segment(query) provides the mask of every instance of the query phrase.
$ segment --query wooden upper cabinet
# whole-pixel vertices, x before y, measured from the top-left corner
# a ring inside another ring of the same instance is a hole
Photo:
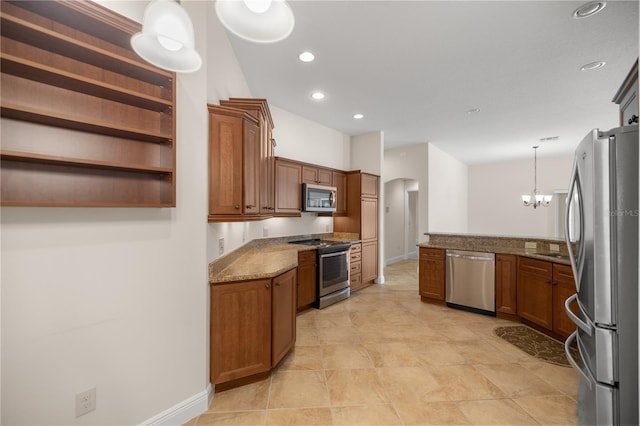
[[[227,106],[246,111],[254,117],[258,122],[259,142],[258,162],[259,192],[259,200],[258,205],[260,214],[266,217],[273,215],[275,210],[275,188],[274,184],[275,178],[274,159],[274,148],[275,142],[273,138],[273,131],[274,125],[267,101],[266,99],[241,98],[231,98],[228,100],[221,100],[220,105]]]
[[[3,206],[134,207],[175,207],[175,160],[176,148],[175,115],[175,74],[150,65],[132,51],[130,37],[141,29],[140,24],[94,2],[82,1],[2,1],[1,46],[1,111],[2,147],[0,151],[0,201]]]
[[[343,216],[347,214],[347,177],[346,173],[337,171],[332,171],[332,183],[335,188],[336,186],[337,198],[336,207],[336,211],[333,215],[339,216]]]
[[[378,176],[373,175],[365,173],[362,173],[361,178],[361,196],[366,197],[378,197],[378,180],[379,180]]]
[[[630,71],[612,100],[612,101],[620,106],[620,126],[633,125],[638,125],[639,104],[638,89],[638,61],[637,59]]]
[[[301,216],[301,196],[302,168],[300,164],[295,162],[279,158],[275,159],[275,212],[276,216]]]
[[[259,148],[258,125],[257,120],[244,111],[221,106],[209,105],[210,138],[209,147],[209,221],[228,221],[249,220],[250,216],[259,212]]]
[[[332,171],[328,169],[310,165],[302,165],[302,182],[305,183],[332,186]]]

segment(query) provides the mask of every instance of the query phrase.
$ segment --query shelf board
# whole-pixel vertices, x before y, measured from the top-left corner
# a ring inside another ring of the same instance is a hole
[[[2,36],[40,48],[46,47],[48,51],[68,57],[105,69],[156,85],[165,86],[170,86],[173,77],[172,73],[164,71],[140,61],[136,61],[109,51],[75,39],[13,16],[1,14],[0,27]]]
[[[0,106],[2,116],[9,118],[48,125],[92,133],[143,141],[158,143],[164,143],[171,142],[173,138],[171,134],[161,133],[149,131],[145,131],[127,126],[123,126],[98,120],[80,118],[75,116],[48,111],[41,110],[3,102]]]
[[[116,170],[129,172],[149,174],[166,175],[173,173],[173,168],[158,167],[138,164],[126,164],[114,162],[91,160],[41,154],[6,150],[0,150],[0,158],[4,160],[9,160],[34,163],[60,165],[96,169]]]
[[[31,80],[109,100],[157,112],[161,112],[172,108],[172,102],[167,100],[124,89],[117,86],[105,83],[76,74],[68,72],[12,55],[2,54],[0,67],[4,73]]]

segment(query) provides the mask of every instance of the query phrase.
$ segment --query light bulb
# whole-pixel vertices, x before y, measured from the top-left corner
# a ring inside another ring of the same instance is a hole
[[[523,202],[528,204],[530,202],[531,198],[531,196],[529,195],[522,195],[521,197]]]
[[[255,13],[263,13],[267,11],[270,7],[272,2],[272,0],[244,0],[244,2],[248,9]]]

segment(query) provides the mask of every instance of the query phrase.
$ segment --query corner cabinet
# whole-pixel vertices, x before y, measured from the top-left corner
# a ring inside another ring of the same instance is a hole
[[[1,1],[1,10],[1,140],[1,205],[6,206],[134,207],[175,207],[176,152],[175,129],[175,74],[154,67],[137,56],[130,46],[130,37],[142,28],[139,24],[95,3],[86,1]]]
[[[295,344],[296,286],[296,270],[293,269],[272,279],[264,279],[215,285],[211,286],[210,337],[210,380],[217,390],[238,386],[266,376],[284,357]]]
[[[358,171],[347,172],[347,212],[345,216],[334,216],[334,232],[341,232],[358,233],[361,240],[361,283],[362,287],[372,284],[378,276],[378,190],[379,180],[378,176]]]

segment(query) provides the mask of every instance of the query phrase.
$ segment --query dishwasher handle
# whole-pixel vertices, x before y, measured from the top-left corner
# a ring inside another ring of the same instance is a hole
[[[464,255],[453,253],[446,253],[446,256],[449,257],[459,258],[472,260],[489,261],[494,261],[494,257],[482,256],[478,256]]]

